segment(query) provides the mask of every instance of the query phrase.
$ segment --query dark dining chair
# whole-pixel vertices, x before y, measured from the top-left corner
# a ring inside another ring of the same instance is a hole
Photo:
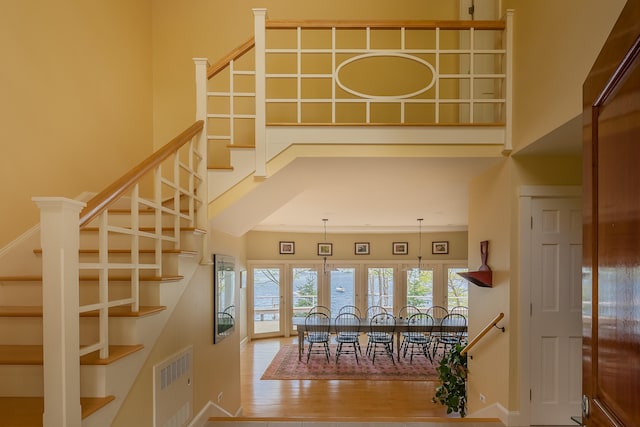
[[[338,314],[347,313],[355,314],[358,318],[362,317],[360,309],[357,306],[353,305],[345,305],[340,308]]]
[[[330,318],[325,313],[317,312],[310,312],[305,319],[305,325],[306,333],[305,340],[308,344],[307,355],[307,364],[312,353],[317,354],[325,354],[328,364],[330,360],[329,338],[330,340]],[[321,345],[323,348],[313,350],[314,345]]]
[[[360,318],[356,315],[352,313],[342,313],[337,316],[335,320],[335,330],[336,334],[335,339],[337,343],[336,356],[336,363],[338,363],[340,355],[345,354],[354,354],[356,359],[357,364],[359,364],[358,353],[361,352],[359,343],[360,331]],[[352,349],[349,348],[350,345]]]
[[[399,309],[397,314],[396,319],[400,321],[405,321],[409,319],[413,314],[420,313],[420,309],[412,305],[408,305]],[[406,331],[402,333],[402,340],[400,344],[400,352],[403,352],[406,345],[407,333]]]
[[[433,347],[433,358],[441,346],[444,352],[453,347],[457,344],[462,342],[467,324],[467,319],[460,314],[452,313],[454,314],[449,314],[442,319],[441,325],[446,326],[459,327],[459,330],[451,331],[443,331],[435,336],[435,341]]]
[[[395,366],[395,361],[393,353],[393,343],[396,320],[392,314],[388,313],[380,313],[370,319],[370,332],[368,336],[367,354],[372,357],[372,361],[375,365],[376,354],[385,354],[390,357]]]
[[[407,333],[405,341],[405,345],[403,351],[403,357],[407,357],[408,353],[410,357],[410,363],[412,363],[414,355],[423,355],[431,362],[433,362],[431,352],[431,348],[433,341],[432,331],[434,326],[434,321],[432,317],[425,313],[416,313],[409,318],[408,323],[410,329]]]

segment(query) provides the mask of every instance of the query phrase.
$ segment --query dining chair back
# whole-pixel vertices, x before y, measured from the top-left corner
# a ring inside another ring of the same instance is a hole
[[[406,319],[410,318],[413,314],[420,313],[420,309],[417,307],[412,305],[408,305],[403,307],[398,310],[397,319]]]
[[[456,306],[449,309],[449,313],[458,314],[460,314],[464,316],[468,321],[468,310],[469,310],[467,306],[463,306],[459,305],[461,306]]]
[[[408,320],[409,329],[405,339],[405,346],[403,352],[403,357],[406,357],[408,352],[410,357],[410,363],[412,363],[414,355],[423,355],[432,363],[431,346],[434,338],[432,334],[434,325],[434,320],[429,314],[423,313],[415,313]]]
[[[465,333],[465,329],[467,325],[467,319],[460,314],[453,313],[443,317],[441,324],[444,326],[456,326],[461,328],[456,331],[442,331],[436,338],[435,344],[433,347],[433,355],[434,357],[441,346],[444,352],[452,348],[457,344],[461,343]]]
[[[308,314],[315,312],[317,312],[325,314],[330,318],[331,318],[331,309],[328,307],[321,305],[317,305],[313,307],[308,311]]]
[[[426,312],[427,314],[431,315],[434,320],[437,324],[440,324],[442,320],[445,316],[449,314],[447,309],[445,307],[435,305],[437,306],[432,306],[427,309]]]
[[[375,365],[376,354],[387,354],[390,358],[395,366],[395,361],[393,353],[393,342],[396,320],[392,314],[384,312],[386,313],[375,314],[370,320],[370,330],[368,337],[367,354],[372,357],[372,361]]]
[[[329,348],[330,330],[330,318],[325,313],[317,312],[311,312],[306,316],[305,321],[306,336],[305,339],[308,344],[307,355],[307,364],[312,353],[324,354],[326,357],[327,363],[329,363],[330,352]],[[313,350],[314,345],[321,345],[322,348]]]
[[[345,354],[355,354],[356,362],[359,364],[358,354],[361,353],[359,341],[360,333],[360,319],[356,314],[346,312],[338,315],[335,320],[335,330],[336,334],[335,339],[337,343],[336,356],[336,363],[338,363],[340,355]]]
[[[382,306],[378,305],[373,305],[369,307],[368,308],[366,314],[367,319],[372,319],[378,314],[387,313],[387,309]]]
[[[359,308],[357,306],[353,305],[345,305],[340,308],[338,314],[348,313],[353,314],[354,314],[359,318],[361,318],[361,312]]]

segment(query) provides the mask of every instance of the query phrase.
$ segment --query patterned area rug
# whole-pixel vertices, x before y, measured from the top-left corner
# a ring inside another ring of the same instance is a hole
[[[306,362],[306,354],[303,355],[302,361],[298,361],[298,344],[292,344],[280,349],[262,376],[261,380],[293,380],[314,379],[337,380],[383,380],[438,381],[435,367],[423,356],[414,356],[413,363],[409,363],[409,358],[398,360],[394,366],[389,357],[380,354],[376,355],[375,365],[365,353],[365,347],[361,356],[357,365],[354,354],[342,354],[337,365],[335,361],[336,345],[330,346],[331,355],[329,364],[323,355],[317,354],[312,354],[308,364]]]

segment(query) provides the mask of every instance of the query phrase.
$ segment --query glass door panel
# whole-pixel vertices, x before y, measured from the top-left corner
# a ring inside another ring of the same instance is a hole
[[[273,335],[278,334],[282,331],[281,322],[281,310],[282,270],[278,267],[254,267],[252,271],[253,283],[253,331],[254,335],[270,334]]]
[[[291,269],[292,275],[292,309],[293,317],[304,317],[312,307],[318,305],[318,272],[316,268],[300,267],[294,267]],[[296,330],[295,325],[292,330]]]
[[[394,313],[393,301],[394,279],[394,269],[390,267],[369,267],[367,270],[367,294],[368,308],[372,306],[382,306],[390,313]]]
[[[468,268],[451,267],[447,269],[447,309],[450,310],[454,307],[460,306],[469,307],[468,292],[468,281],[457,274],[460,272],[467,272]]]
[[[331,269],[329,278],[330,294],[330,306],[332,317],[336,317],[343,306],[350,305],[356,306],[355,295],[355,283],[356,271],[354,267],[340,267],[340,268]]]
[[[433,269],[424,269],[412,268],[407,271],[407,305],[413,306],[417,307],[420,311],[425,312],[427,308],[433,306],[433,295],[434,273]]]

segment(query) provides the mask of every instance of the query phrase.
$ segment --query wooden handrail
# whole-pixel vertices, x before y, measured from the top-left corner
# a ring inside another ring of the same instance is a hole
[[[229,65],[230,61],[237,59],[255,46],[255,38],[251,37],[245,42],[230,52],[229,53],[207,69],[207,79],[210,79],[221,71],[227,66]]]
[[[451,30],[461,30],[473,28],[479,30],[505,30],[505,21],[487,21],[462,20],[440,21],[395,21],[391,20],[377,21],[345,20],[334,21],[314,20],[266,20],[266,29],[289,29],[301,27],[302,28],[347,28],[351,29],[356,28],[409,28],[432,29],[437,28]]]
[[[80,227],[86,224],[102,212],[128,190],[148,172],[152,170],[189,141],[203,129],[204,122],[200,119],[168,143],[110,185],[87,202],[87,204],[80,214]]]
[[[461,356],[465,354],[474,346],[488,333],[490,329],[497,325],[498,322],[504,318],[504,313],[501,312],[496,318],[494,318],[492,322],[487,325],[477,336],[473,338],[461,352]],[[501,328],[503,331],[504,333],[504,328]]]

